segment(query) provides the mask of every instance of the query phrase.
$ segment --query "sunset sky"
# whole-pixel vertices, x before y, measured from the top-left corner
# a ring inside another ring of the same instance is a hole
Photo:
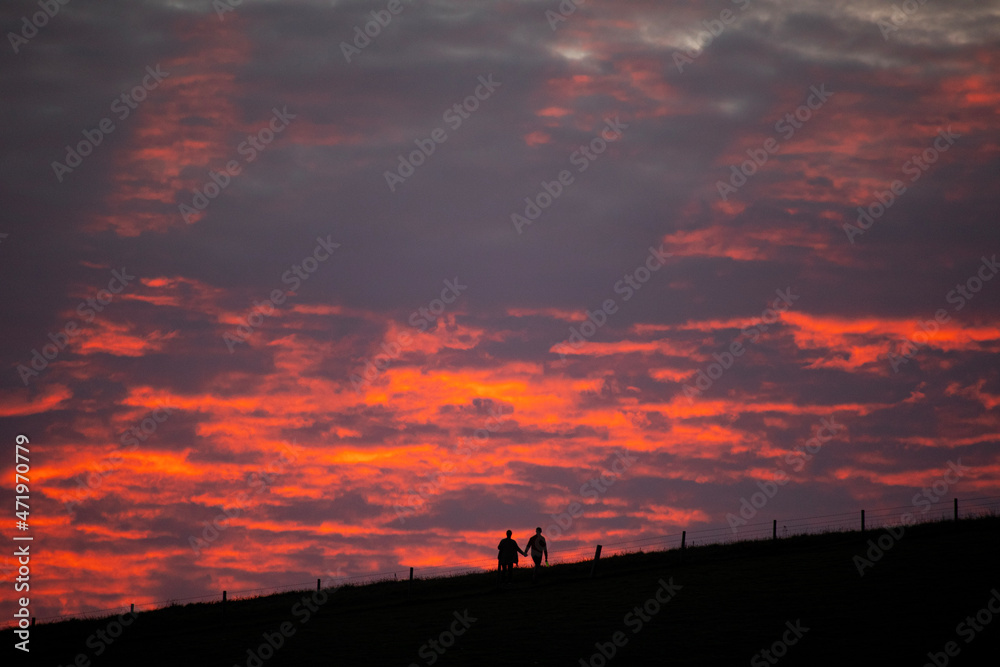
[[[490,560],[506,529],[523,545],[535,526],[545,527],[553,560],[576,558],[596,545],[729,525],[745,498],[783,479],[753,522],[907,505],[961,462],[942,499],[1000,496],[1000,188],[1000,1],[848,0],[586,1],[577,8],[568,0],[242,0],[73,0],[46,17],[35,0],[3,3],[0,270],[3,288],[0,407],[5,498],[14,496],[14,438],[29,437],[33,613],[39,617],[344,576]],[[18,533],[9,514],[2,525],[7,544]],[[4,548],[5,582],[17,563]]]

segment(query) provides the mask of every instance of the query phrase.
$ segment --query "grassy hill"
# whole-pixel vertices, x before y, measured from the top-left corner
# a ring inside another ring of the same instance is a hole
[[[552,566],[536,586],[528,569],[519,569],[511,586],[498,589],[494,573],[414,581],[410,592],[407,582],[387,582],[228,601],[224,620],[220,603],[193,604],[140,613],[111,644],[104,642],[116,618],[66,621],[35,626],[30,665],[198,665],[258,667],[281,665],[582,665],[809,665],[934,665],[927,653],[936,654],[937,665],[1000,665],[1000,614],[988,611],[987,603],[1000,610],[1000,517],[909,526],[897,540],[884,530],[801,536],[778,540],[719,545],[602,558],[591,580],[589,563]],[[856,556],[872,560],[860,576]],[[9,647],[16,641],[9,630],[1,634]],[[867,553],[879,538],[884,551]]]

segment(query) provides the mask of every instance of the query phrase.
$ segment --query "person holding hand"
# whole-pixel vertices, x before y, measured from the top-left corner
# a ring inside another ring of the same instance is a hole
[[[542,527],[536,527],[536,534],[531,537],[527,544],[526,549],[530,550],[531,556],[534,562],[533,575],[533,581],[535,580],[541,564],[541,559],[544,554],[546,564],[548,564],[548,557],[546,541],[542,533]]]

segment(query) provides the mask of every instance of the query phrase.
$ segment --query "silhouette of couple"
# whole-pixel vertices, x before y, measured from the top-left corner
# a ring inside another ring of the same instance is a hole
[[[506,537],[498,543],[498,570],[500,582],[511,582],[513,567],[517,564],[519,553],[527,557],[529,549],[535,565],[531,574],[534,581],[541,566],[541,561],[543,554],[547,565],[548,561],[547,545],[541,527],[536,527],[536,533],[529,539],[525,551],[521,549],[512,537],[512,530],[506,530]]]

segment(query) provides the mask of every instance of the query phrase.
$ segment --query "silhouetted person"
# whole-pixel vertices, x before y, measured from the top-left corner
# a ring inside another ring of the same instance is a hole
[[[530,551],[531,556],[534,562],[534,567],[532,571],[532,577],[534,582],[541,565],[541,560],[544,553],[546,565],[548,563],[548,558],[546,541],[542,533],[541,527],[536,527],[536,533],[529,540],[526,546],[526,551]]]
[[[506,533],[507,537],[498,542],[498,563],[499,579],[501,582],[511,580],[513,567],[518,561],[518,553],[527,556],[527,552],[523,551],[511,537],[512,531],[508,529]]]

